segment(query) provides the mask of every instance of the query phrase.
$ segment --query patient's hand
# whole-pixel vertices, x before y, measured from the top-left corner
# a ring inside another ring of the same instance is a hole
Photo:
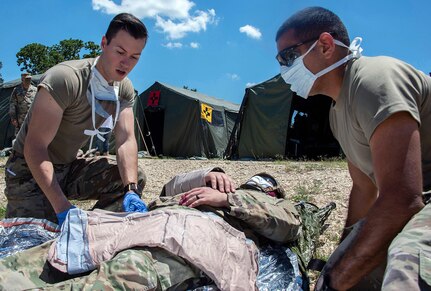
[[[179,204],[184,206],[193,207],[193,208],[202,205],[207,205],[215,207],[227,207],[229,206],[227,197],[227,193],[223,193],[218,190],[207,187],[198,187],[200,188],[195,188],[182,194]]]
[[[224,193],[235,192],[236,187],[232,179],[227,174],[220,172],[209,172],[205,177],[205,181],[207,186],[212,188],[213,189],[218,189],[219,191]]]

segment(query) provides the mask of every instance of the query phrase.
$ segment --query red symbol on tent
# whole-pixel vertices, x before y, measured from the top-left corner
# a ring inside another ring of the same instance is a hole
[[[160,90],[156,91],[150,91],[150,95],[147,102],[147,106],[152,106],[154,107],[159,105],[160,96],[161,92]]]

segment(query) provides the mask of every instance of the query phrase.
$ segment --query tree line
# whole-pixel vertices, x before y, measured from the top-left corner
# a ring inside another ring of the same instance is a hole
[[[43,73],[53,66],[64,61],[86,58],[91,58],[100,55],[101,51],[100,46],[91,41],[84,42],[84,41],[77,39],[65,39],[54,45],[48,46],[38,43],[32,43],[27,45],[20,49],[16,55],[17,59],[17,64],[21,71],[25,71],[34,75]],[[0,72],[0,85],[4,81]],[[2,63],[0,60],[0,70],[2,67]]]

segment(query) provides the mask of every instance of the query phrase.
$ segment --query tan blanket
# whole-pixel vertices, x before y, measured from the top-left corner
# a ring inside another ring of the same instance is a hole
[[[138,246],[160,247],[187,260],[199,268],[209,276],[221,290],[257,290],[256,279],[258,271],[257,258],[258,252],[254,243],[245,237],[243,233],[235,229],[217,216],[190,209],[165,209],[157,210],[146,213],[117,213],[101,210],[97,210],[88,212],[78,209],[71,210],[65,223],[79,219],[80,223],[69,224],[68,231],[64,231],[49,250],[48,259],[52,266],[64,272],[68,272],[68,257],[76,256],[78,251],[78,263],[82,265],[82,272],[86,271],[88,266],[97,267],[100,263],[111,259],[120,251]],[[59,250],[71,252],[71,256],[67,254],[59,254]],[[74,236],[74,228],[82,228],[75,233],[82,234]],[[63,246],[56,246],[61,242]],[[71,238],[77,240],[70,242]],[[72,245],[82,246],[77,248]]]

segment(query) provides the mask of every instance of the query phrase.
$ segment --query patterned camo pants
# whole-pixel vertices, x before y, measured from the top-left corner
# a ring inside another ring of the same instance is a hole
[[[123,185],[118,168],[117,164],[115,159],[110,157],[95,157],[91,158],[78,158],[70,164],[54,165],[55,175],[60,186],[68,199],[85,200],[98,200],[94,208],[108,209],[112,211],[121,211],[121,205],[123,193]],[[50,203],[36,182],[31,173],[23,156],[18,154],[14,153],[9,158],[6,164],[5,179],[6,183],[5,194],[8,200],[6,212],[6,218],[19,217],[25,217],[44,218],[54,222],[58,222],[55,213]],[[142,169],[138,169],[138,182],[143,188],[146,182],[146,178]]]

